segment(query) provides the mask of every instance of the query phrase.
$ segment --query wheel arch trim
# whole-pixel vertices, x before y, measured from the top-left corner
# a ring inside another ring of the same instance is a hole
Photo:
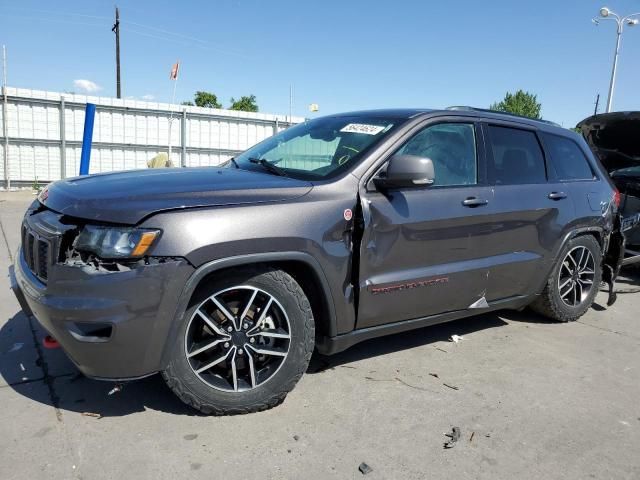
[[[604,253],[608,236],[606,230],[600,226],[588,226],[575,228],[565,234],[555,252],[553,253],[552,258],[546,269],[546,273],[536,291],[539,294],[544,288],[549,276],[559,259],[564,248],[569,241],[579,236],[596,234],[596,240],[602,249],[602,257],[604,257]]]
[[[294,261],[301,262],[312,269],[320,282],[320,287],[325,299],[328,314],[327,325],[330,336],[337,336],[337,326],[334,300],[325,275],[318,261],[308,253],[296,251],[287,251],[283,252],[271,252],[248,254],[213,260],[204,264],[197,268],[187,281],[182,290],[172,319],[172,323],[163,348],[161,359],[161,370],[165,367],[169,360],[173,341],[181,319],[188,307],[191,297],[204,278],[210,274],[220,270],[232,267],[264,263]]]

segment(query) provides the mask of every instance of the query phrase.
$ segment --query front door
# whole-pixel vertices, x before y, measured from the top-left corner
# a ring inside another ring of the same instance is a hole
[[[484,296],[488,270],[485,254],[487,247],[484,235],[488,231],[490,220],[485,214],[493,201],[493,190],[484,183],[482,136],[478,126],[472,122],[446,122],[429,125],[410,138],[396,153],[416,155],[433,160],[436,181],[430,187],[398,189],[383,193],[370,188],[361,190],[361,196],[365,225],[360,254],[360,284],[357,328],[361,328],[459,310],[467,309]]]

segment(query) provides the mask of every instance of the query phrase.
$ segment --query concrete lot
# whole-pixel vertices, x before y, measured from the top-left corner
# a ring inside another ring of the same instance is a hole
[[[358,465],[364,461],[374,469],[366,479],[399,478],[512,479],[517,478],[608,479],[640,479],[640,294],[640,270],[631,271],[618,283],[619,303],[605,310],[605,294],[600,295],[595,306],[576,324],[552,324],[531,312],[499,312],[363,343],[333,358],[314,357],[308,373],[280,407],[259,414],[219,418],[196,415],[171,394],[159,376],[127,385],[122,392],[107,396],[113,385],[76,376],[76,370],[60,350],[43,350],[40,342],[44,334],[35,321],[23,315],[9,288],[7,269],[18,247],[20,218],[33,196],[29,192],[0,193],[0,471],[1,479],[74,478],[94,479],[107,478],[229,478],[361,478]],[[444,450],[445,434],[457,425],[463,434],[454,448]],[[465,336],[458,345],[447,340],[452,334]],[[103,418],[85,416],[82,412],[99,413]]]

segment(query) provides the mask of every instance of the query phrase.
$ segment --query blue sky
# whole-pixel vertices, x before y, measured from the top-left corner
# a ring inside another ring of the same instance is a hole
[[[309,116],[308,104],[318,103],[322,114],[366,108],[400,106],[441,107],[452,105],[486,106],[518,87],[536,93],[543,106],[543,116],[569,127],[592,113],[596,94],[600,92],[602,109],[606,100],[615,38],[615,23],[605,21],[597,28],[590,22],[604,2],[588,0],[536,1],[397,0],[392,2],[365,0],[326,0],[311,2],[296,0],[212,0],[206,1],[120,0],[123,96],[170,101],[169,67],[179,58],[182,64],[176,99],[189,100],[197,89],[215,92],[226,105],[231,97],[255,93],[262,112],[288,113],[289,83],[295,86],[294,114]],[[83,92],[73,81],[88,80],[100,86],[99,95],[115,96],[113,2],[92,0],[58,2],[23,0],[0,0],[0,43],[7,45],[9,85],[44,90]],[[640,25],[624,32],[614,105],[614,110],[640,110]],[[640,0],[612,0],[606,5],[621,14],[640,12]]]

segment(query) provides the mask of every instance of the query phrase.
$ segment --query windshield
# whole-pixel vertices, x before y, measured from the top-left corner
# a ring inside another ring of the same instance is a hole
[[[229,167],[236,166],[243,169],[264,171],[275,174],[310,180],[320,180],[332,177],[359,161],[365,152],[388,134],[397,123],[396,119],[356,116],[358,117],[327,117],[311,120],[289,128],[249,149],[235,158],[234,162],[229,162]]]

